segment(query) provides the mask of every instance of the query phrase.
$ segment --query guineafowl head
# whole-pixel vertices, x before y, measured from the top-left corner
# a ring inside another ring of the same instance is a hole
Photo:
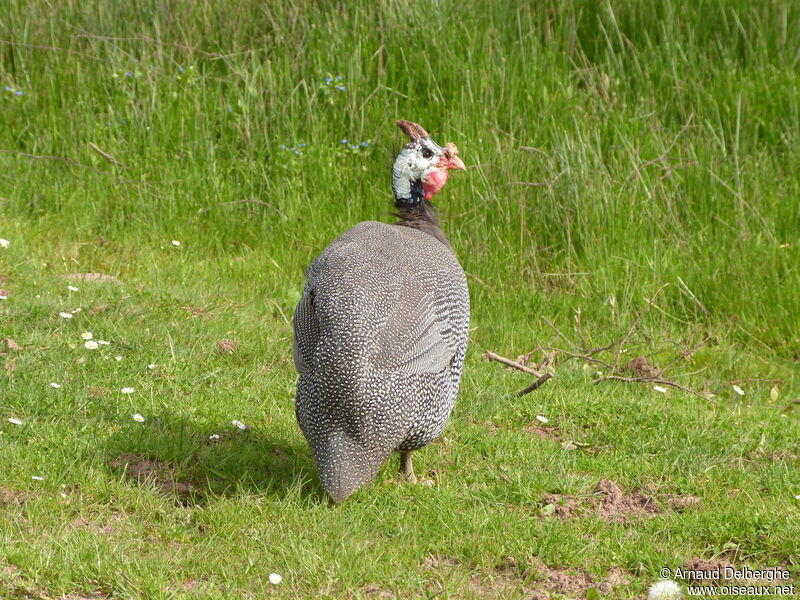
[[[462,170],[466,168],[461,159],[457,156],[458,151],[454,143],[449,143],[444,147],[439,146],[420,125],[409,121],[400,120],[396,122],[402,131],[411,139],[410,143],[401,150],[393,166],[392,179],[393,191],[398,204],[413,205],[430,199],[441,190],[447,181],[449,170]]]

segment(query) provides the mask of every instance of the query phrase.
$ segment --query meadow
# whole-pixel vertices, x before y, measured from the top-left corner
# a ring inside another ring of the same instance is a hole
[[[0,13],[0,598],[68,599],[297,598],[643,598],[664,567],[779,567],[800,578],[800,3],[776,0],[457,2],[446,0],[337,3],[321,0],[139,2],[4,0]],[[337,506],[325,496],[295,419],[291,321],[308,263],[333,239],[360,220],[391,220],[390,165],[403,140],[395,119],[417,120],[441,143],[455,141],[468,170],[454,174],[437,201],[441,222],[468,276],[472,306],[469,350],[456,408],[442,437],[414,456],[420,486],[396,481],[397,460],[386,464],[374,484]],[[517,397],[533,376],[481,358],[488,349],[513,360],[536,349],[528,365],[556,373],[536,391]]]

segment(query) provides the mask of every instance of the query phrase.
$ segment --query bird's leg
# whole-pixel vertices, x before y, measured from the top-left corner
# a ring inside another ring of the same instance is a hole
[[[413,484],[418,482],[413,470],[412,459],[412,451],[400,451],[400,467],[399,474]]]

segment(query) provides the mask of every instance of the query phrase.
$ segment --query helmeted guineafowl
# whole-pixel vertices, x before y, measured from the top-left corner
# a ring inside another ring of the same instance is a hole
[[[438,224],[430,199],[446,184],[449,169],[466,169],[453,143],[439,147],[420,125],[405,120],[396,124],[412,139],[395,160],[391,178],[399,222],[392,225],[371,221],[356,225],[330,244],[308,267],[306,286],[294,314],[294,360],[299,376],[296,397],[296,413],[299,425],[314,454],[322,485],[337,503],[373,480],[381,464],[395,450],[401,451],[401,473],[415,483],[410,453],[434,440],[443,430],[454,404],[464,362],[468,334],[469,298],[465,274]]]

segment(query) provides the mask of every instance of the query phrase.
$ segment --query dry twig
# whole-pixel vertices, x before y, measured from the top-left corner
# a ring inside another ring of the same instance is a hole
[[[515,397],[520,397],[525,395],[536,390],[548,380],[553,377],[553,373],[545,373],[533,383],[527,387],[521,390],[515,394]]]
[[[498,355],[492,351],[486,350],[483,359],[498,362],[507,366],[535,376],[538,379],[530,385],[516,393],[514,397],[520,397],[536,390],[553,377],[553,372],[540,372],[517,362]]]
[[[662,379],[651,377],[625,377],[617,375],[609,375],[592,380],[592,383],[596,384],[606,380],[614,380],[632,383],[649,383],[659,385],[665,385],[677,388],[692,394],[698,394],[700,393],[670,380]]]
[[[126,168],[123,164],[117,161],[113,156],[108,153],[104,151],[92,142],[88,142],[89,147],[100,155],[108,161],[113,164],[121,167]]]
[[[543,377],[544,373],[538,371],[521,364],[517,362],[503,357],[487,349],[484,354],[484,359],[498,362],[514,369],[533,375],[538,378]]]

